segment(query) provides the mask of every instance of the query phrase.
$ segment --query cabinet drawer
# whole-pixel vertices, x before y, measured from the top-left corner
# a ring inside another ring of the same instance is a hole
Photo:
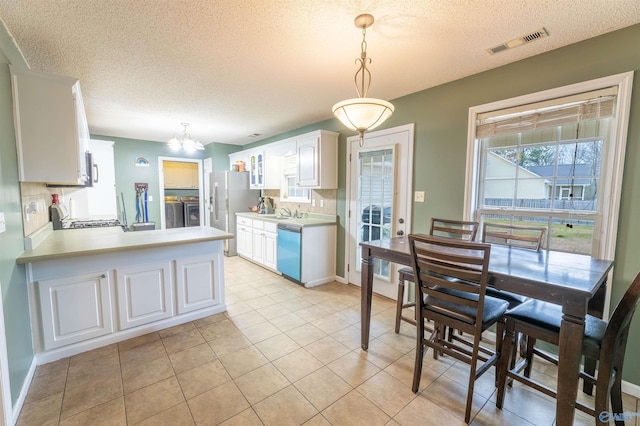
[[[253,226],[253,221],[252,219],[241,216],[237,216],[237,224],[246,226],[251,227]]]
[[[277,223],[273,222],[264,222],[264,226],[263,228],[265,232],[274,233],[274,234],[277,233]]]
[[[264,228],[265,222],[261,220],[253,220],[253,229],[263,230]]]

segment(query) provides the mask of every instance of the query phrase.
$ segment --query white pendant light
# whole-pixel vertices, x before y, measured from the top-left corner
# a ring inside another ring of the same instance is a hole
[[[368,98],[367,95],[371,82],[371,74],[367,67],[367,62],[371,63],[371,58],[367,58],[366,53],[366,28],[370,27],[374,21],[374,17],[369,14],[362,14],[355,18],[354,22],[356,27],[362,28],[363,38],[361,45],[361,56],[357,61],[361,64],[354,78],[357,93],[359,97],[345,100],[337,103],[333,106],[332,110],[334,114],[344,125],[350,129],[358,132],[360,136],[360,145],[364,145],[364,133],[375,128],[381,124],[393,114],[394,106],[389,102],[384,100],[373,98]],[[360,86],[357,85],[360,80]]]
[[[187,152],[193,152],[197,150],[205,150],[204,145],[199,141],[193,141],[187,131],[187,127],[189,126],[189,123],[184,122],[180,124],[184,127],[182,139],[177,139],[175,136],[169,140],[168,145],[171,150],[176,151],[182,149]]]

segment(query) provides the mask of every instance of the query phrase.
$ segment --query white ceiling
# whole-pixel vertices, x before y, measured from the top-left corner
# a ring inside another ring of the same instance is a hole
[[[0,0],[0,16],[32,69],[79,78],[91,133],[164,142],[181,130],[180,122],[190,122],[191,136],[205,143],[220,142],[241,145],[331,118],[333,103],[356,96],[353,82],[362,34],[352,21],[360,13],[372,13],[376,22],[367,31],[368,56],[372,58],[370,69],[373,77],[369,96],[390,100],[640,22],[640,0],[225,0]],[[487,49],[545,27],[551,36],[495,55],[487,54]],[[259,138],[248,137],[258,132]]]

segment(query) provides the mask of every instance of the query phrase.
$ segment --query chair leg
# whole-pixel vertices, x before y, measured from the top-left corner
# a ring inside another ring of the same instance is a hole
[[[525,377],[529,378],[531,373],[533,360],[534,350],[536,339],[531,337],[532,336],[527,336],[527,347],[525,355],[526,365],[523,373]]]
[[[513,347],[515,344],[514,324],[507,322],[503,340],[503,344],[500,353],[499,366],[497,370],[498,376],[498,391],[496,401],[496,407],[502,409],[504,400],[507,378],[507,374],[511,363],[511,359],[513,356]]]
[[[502,356],[501,352],[503,344],[504,337],[505,325],[504,318],[496,323],[496,344],[495,351],[501,358]],[[500,362],[498,361],[495,366],[496,370],[495,379],[495,386],[498,387],[498,381],[500,365]]]
[[[624,409],[623,408],[622,394],[621,385],[621,378],[617,373],[610,391],[611,395],[611,405],[613,413],[623,413]],[[624,426],[624,420],[616,420],[615,423],[618,426]],[[605,400],[608,395],[604,395]],[[599,397],[596,395],[596,399]]]
[[[588,374],[595,377],[595,373],[597,364],[597,360],[585,356],[584,371]],[[583,393],[589,395],[593,395],[593,384],[587,381],[584,381],[583,386]]]
[[[471,357],[469,379],[467,393],[467,399],[465,413],[465,423],[469,424],[472,406],[474,387],[477,375],[476,369],[477,369],[478,354],[480,342],[480,335],[476,335],[474,339],[474,345]]]
[[[434,322],[434,327],[433,338],[434,338],[436,342],[440,342],[440,339],[445,339],[446,335],[446,326],[439,324]],[[433,359],[436,360],[438,359],[438,355],[440,352],[434,349],[433,352]]]
[[[402,312],[402,308],[404,300],[404,280],[400,279],[398,285],[398,291],[396,309],[395,329],[395,333],[399,334]]]
[[[417,323],[416,332],[416,339],[415,360],[414,373],[412,389],[413,393],[417,393],[419,389],[420,380],[421,376],[423,360],[424,352],[424,347],[423,343],[424,337],[424,319],[421,314],[419,314]]]
[[[519,334],[518,341],[518,346],[520,351],[520,355],[523,359],[525,357],[527,345],[527,336],[523,334]]]

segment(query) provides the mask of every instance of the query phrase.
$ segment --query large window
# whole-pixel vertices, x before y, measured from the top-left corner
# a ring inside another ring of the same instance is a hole
[[[544,226],[549,229],[543,247],[555,250],[583,253],[613,259],[624,155],[632,73],[628,73],[473,108],[470,111],[470,132],[465,209],[465,216],[479,221]]]

